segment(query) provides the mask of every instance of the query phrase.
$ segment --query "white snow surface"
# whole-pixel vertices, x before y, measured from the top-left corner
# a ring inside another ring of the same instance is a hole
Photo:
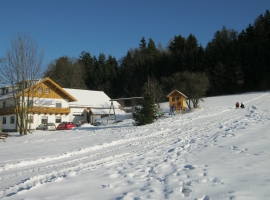
[[[87,125],[72,130],[54,131],[35,131],[31,134],[22,137],[17,133],[11,133],[6,142],[0,141],[0,199],[78,199],[109,200],[172,199],[217,200],[229,199],[242,200],[270,200],[270,92],[255,92],[246,94],[214,97],[205,98],[200,104],[200,108],[189,111],[185,114],[181,114],[158,119],[153,124],[142,126],[133,126],[130,115],[117,115],[117,119],[124,121],[115,124],[113,119],[106,127],[107,117],[100,126]],[[234,109],[235,101],[244,102],[246,109]],[[162,110],[167,113],[169,109],[168,102],[162,104]]]

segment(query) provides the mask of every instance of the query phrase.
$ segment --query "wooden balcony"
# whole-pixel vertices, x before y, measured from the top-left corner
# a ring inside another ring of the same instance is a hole
[[[3,108],[0,108],[0,116],[5,115],[11,115],[16,113],[16,108],[14,107],[7,107]]]
[[[30,107],[28,110],[29,113],[38,114],[53,114],[68,115],[70,112],[70,108],[64,108],[48,107]]]
[[[47,107],[29,107],[28,109],[28,113],[39,114],[53,114],[58,115],[56,114],[64,115],[68,115],[70,112],[70,108],[65,108]],[[7,107],[5,108],[0,108],[0,115],[7,115],[16,114],[17,108],[13,107]]]

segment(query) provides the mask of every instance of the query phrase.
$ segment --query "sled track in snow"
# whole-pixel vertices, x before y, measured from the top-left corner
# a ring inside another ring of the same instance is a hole
[[[76,151],[68,152],[63,155],[56,156],[44,159],[40,158],[40,159],[16,163],[7,164],[0,167],[1,176],[0,181],[2,188],[0,192],[0,198],[14,195],[21,191],[29,189],[49,182],[53,182],[71,176],[101,167],[105,167],[112,162],[124,162],[138,155],[145,154],[154,151],[159,145],[168,146],[169,151],[172,145],[180,148],[179,154],[188,153],[189,149],[192,148],[192,144],[197,140],[202,140],[203,143],[207,143],[215,142],[216,139],[228,132],[224,127],[232,121],[234,121],[235,127],[229,127],[233,131],[239,129],[243,124],[246,126],[250,125],[250,121],[255,120],[256,116],[256,105],[253,104],[252,106],[248,107],[249,115],[249,120],[240,116],[238,111],[231,109],[214,110],[212,114],[207,116],[201,115],[196,115],[196,118],[190,119],[187,117],[173,122],[179,123],[175,129],[174,124],[167,123],[165,128],[157,121],[155,124],[132,129],[133,130],[142,134],[148,129],[154,129],[151,135],[136,137],[114,141],[110,143],[99,145],[99,148],[93,147],[86,148]],[[216,133],[209,138],[207,134],[215,127],[220,127],[220,132]],[[201,132],[205,132],[207,139],[197,136],[197,131]],[[197,128],[195,124],[199,122],[204,124],[203,128]],[[17,173],[11,172],[17,168],[22,168],[21,172]],[[212,117],[220,117],[220,120],[213,122]],[[183,124],[183,128],[179,129],[179,124]],[[125,153],[116,153],[125,149]],[[164,154],[164,159],[166,159],[167,154]],[[161,158],[160,163],[165,162]],[[5,182],[9,182],[9,185],[5,185]],[[19,176],[21,181],[17,182]],[[169,121],[172,119],[164,119]],[[200,148],[200,146],[196,146],[196,148]]]

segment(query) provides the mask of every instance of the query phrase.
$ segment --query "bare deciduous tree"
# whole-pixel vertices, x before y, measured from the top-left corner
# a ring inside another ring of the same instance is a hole
[[[148,76],[148,79],[146,83],[145,84],[142,89],[144,93],[149,93],[153,95],[153,99],[156,104],[157,104],[158,108],[160,107],[159,104],[159,100],[163,97],[164,93],[163,95],[163,89],[162,85],[160,85],[158,81],[153,77],[149,78]]]
[[[42,68],[43,55],[43,51],[39,51],[36,41],[32,39],[28,34],[19,34],[11,40],[10,47],[6,49],[6,55],[1,60],[0,73],[1,71],[0,77],[4,83],[11,86],[14,100],[14,105],[16,109],[17,119],[17,125],[19,129],[20,134],[27,134],[29,127],[29,120],[28,118],[31,111],[29,108],[29,102],[33,102],[34,91],[33,87],[32,87],[41,76]]]
[[[188,98],[186,101],[187,104],[190,110],[192,107],[191,103],[192,103],[194,108],[197,108],[199,105],[199,101],[203,101],[203,97],[205,96],[206,92],[209,87],[209,81],[207,76],[203,73],[193,73],[185,71],[185,72],[180,73],[180,72],[176,73],[172,76],[167,78],[163,78],[162,81],[164,85],[165,85],[172,90],[176,89],[184,93]]]

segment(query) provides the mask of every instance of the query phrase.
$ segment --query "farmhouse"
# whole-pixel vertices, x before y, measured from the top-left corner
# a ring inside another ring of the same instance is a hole
[[[110,98],[102,91],[97,91],[63,88],[49,78],[44,78],[43,80],[32,80],[29,89],[21,91],[19,85],[6,87],[1,88],[0,101],[0,123],[2,123],[2,131],[17,131],[17,123],[19,120],[17,113],[18,108],[15,106],[14,97],[19,98],[24,93],[30,97],[27,101],[27,112],[29,123],[29,129],[34,129],[41,123],[53,122],[57,126],[60,122],[67,121],[76,123],[79,120],[84,120],[90,123],[94,123],[96,119],[98,119],[104,116],[108,115],[110,106]],[[119,105],[116,101],[115,104]]]

